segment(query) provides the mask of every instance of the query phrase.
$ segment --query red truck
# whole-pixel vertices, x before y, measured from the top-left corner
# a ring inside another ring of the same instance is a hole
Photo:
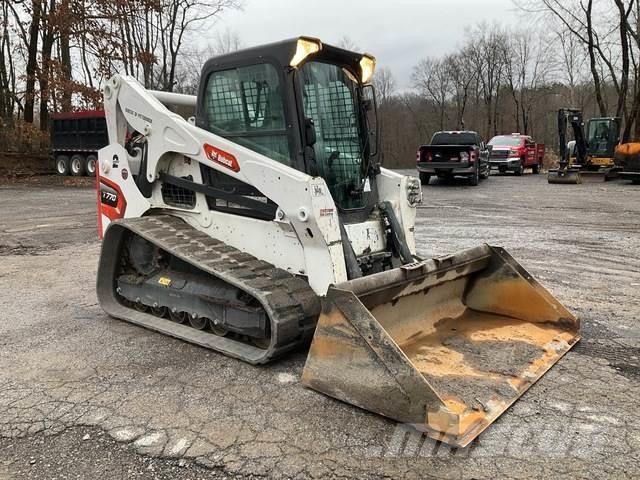
[[[492,138],[489,142],[492,148],[489,160],[491,169],[497,169],[500,173],[513,172],[518,176],[522,175],[525,168],[531,168],[534,174],[539,174],[542,168],[545,149],[544,144],[537,144],[530,136],[514,133],[510,135],[499,135]]]

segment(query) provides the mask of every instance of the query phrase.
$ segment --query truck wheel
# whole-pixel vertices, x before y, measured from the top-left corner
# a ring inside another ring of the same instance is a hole
[[[80,176],[84,175],[85,164],[85,160],[83,156],[78,154],[76,154],[71,157],[69,164],[69,169],[72,176]]]
[[[514,172],[516,176],[522,176],[524,172],[524,169],[523,160],[520,160],[520,161],[515,171]]]
[[[541,170],[542,164],[541,162],[532,167],[532,173],[535,174],[539,174]]]
[[[428,185],[431,177],[429,174],[422,172],[419,173],[420,180],[422,185]]]
[[[95,176],[96,170],[96,166],[97,158],[96,156],[91,154],[86,157],[85,164],[85,172],[87,176]]]
[[[69,160],[68,156],[64,155],[58,155],[55,160],[56,166],[56,170],[59,175],[65,175],[65,176],[69,174]]]
[[[479,172],[479,168],[477,165],[471,177],[469,177],[469,184],[472,186],[477,186],[479,183],[479,176],[480,178]]]

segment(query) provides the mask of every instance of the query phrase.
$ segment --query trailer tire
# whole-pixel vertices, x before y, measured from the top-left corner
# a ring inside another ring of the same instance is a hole
[[[65,155],[58,155],[55,159],[56,170],[59,175],[61,175],[65,176],[69,174],[69,157]]]
[[[82,155],[78,154],[74,154],[71,158],[69,162],[69,171],[72,176],[83,176],[85,171],[85,159]]]
[[[423,172],[419,172],[419,174],[420,180],[422,185],[428,185],[430,181],[431,175],[428,174]]]
[[[86,157],[85,162],[85,166],[84,170],[86,175],[89,176],[95,176],[96,172],[97,157],[95,155],[91,154]]]

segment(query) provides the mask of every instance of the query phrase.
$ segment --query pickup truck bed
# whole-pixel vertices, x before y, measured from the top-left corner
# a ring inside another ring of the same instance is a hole
[[[427,184],[431,176],[435,175],[441,178],[457,176],[467,177],[472,185],[477,185],[479,179],[488,177],[489,170],[488,157],[488,152],[481,149],[482,141],[474,137],[478,135],[471,132],[461,132],[458,137],[457,132],[439,132],[434,135],[431,144],[420,146],[417,153],[417,169],[423,184]],[[438,140],[443,138],[460,139],[461,143],[470,138],[473,144],[439,144]]]

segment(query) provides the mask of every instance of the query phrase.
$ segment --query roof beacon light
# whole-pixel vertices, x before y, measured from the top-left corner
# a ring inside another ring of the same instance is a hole
[[[306,37],[300,37],[297,42],[296,51],[290,62],[290,67],[296,67],[307,57],[312,54],[319,52],[322,48],[322,42],[317,39]]]
[[[359,63],[361,68],[361,80],[363,84],[367,84],[372,80],[375,69],[376,63],[376,58],[368,54],[364,54],[361,59]]]

